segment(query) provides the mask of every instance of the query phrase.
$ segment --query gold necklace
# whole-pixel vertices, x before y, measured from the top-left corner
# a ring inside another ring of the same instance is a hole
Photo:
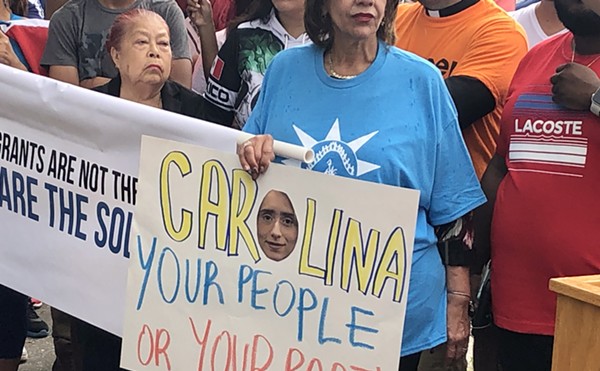
[[[576,54],[575,50],[576,48],[575,39],[573,39],[572,42],[572,50],[571,63],[574,63],[575,55]],[[599,55],[588,64],[587,63],[586,67],[591,67],[594,63],[600,59],[600,55]]]
[[[330,52],[328,60],[329,64],[330,76],[339,79],[344,80],[351,79],[357,77],[357,75],[343,75],[339,74],[334,70],[333,63],[332,53]]]

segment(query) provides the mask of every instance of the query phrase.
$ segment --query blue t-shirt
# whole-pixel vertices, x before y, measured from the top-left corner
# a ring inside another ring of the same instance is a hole
[[[402,357],[438,345],[446,340],[446,303],[445,272],[436,245],[437,240],[433,227],[454,221],[485,201],[459,129],[457,114],[450,96],[438,70],[424,59],[380,42],[376,59],[368,69],[353,79],[343,80],[332,78],[326,73],[323,63],[323,50],[313,45],[286,50],[276,56],[266,73],[259,100],[244,128],[246,132],[257,134],[271,134],[275,139],[311,148],[315,151],[315,163],[304,167],[317,171],[369,181],[420,190],[420,196],[411,275],[403,338]]]

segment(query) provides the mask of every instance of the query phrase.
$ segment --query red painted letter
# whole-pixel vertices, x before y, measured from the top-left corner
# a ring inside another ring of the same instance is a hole
[[[295,348],[290,348],[287,354],[285,367],[285,371],[293,371],[297,370],[304,364],[305,358],[302,352],[299,350]],[[299,354],[300,358],[297,363],[292,366],[292,361],[293,355],[294,353]]]
[[[147,366],[151,361],[153,357],[154,351],[154,341],[153,337],[152,332],[147,324],[144,324],[140,333],[138,337],[137,352],[138,360],[142,365]],[[145,362],[141,356],[141,348],[142,338],[148,335],[150,344],[149,349],[149,354]]]
[[[263,371],[267,370],[271,363],[273,358],[273,348],[269,342],[264,336],[260,335],[255,335],[254,338],[252,348],[252,355],[251,362],[250,371]],[[263,365],[259,367],[256,366],[256,361],[260,338],[264,341],[268,347],[268,355],[267,359]]]
[[[156,366],[159,366],[160,362],[159,358],[162,353],[165,358],[167,370],[171,371],[171,367],[169,357],[167,353],[168,348],[170,343],[170,335],[167,329],[158,329],[156,332],[156,337],[155,362]],[[166,334],[166,339],[161,347],[161,339],[163,336],[163,334]]]
[[[204,359],[208,337],[210,332],[211,324],[211,320],[208,320],[205,329],[204,334],[202,339],[199,338],[196,329],[193,319],[190,317],[188,317],[192,328],[192,331],[197,343],[199,344],[201,348],[199,358],[198,367],[198,371],[202,371],[203,367]]]

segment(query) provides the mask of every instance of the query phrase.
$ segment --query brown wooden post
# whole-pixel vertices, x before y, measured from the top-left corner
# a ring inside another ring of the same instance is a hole
[[[600,371],[600,275],[588,276],[559,278],[550,280],[550,289],[558,294],[552,371]]]

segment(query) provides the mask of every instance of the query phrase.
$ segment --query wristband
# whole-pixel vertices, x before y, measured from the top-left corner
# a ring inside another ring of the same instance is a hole
[[[469,294],[457,291],[448,290],[447,293],[451,295],[459,296],[464,297],[470,300],[471,300],[471,296]]]
[[[474,253],[472,249],[467,248],[462,241],[458,240],[449,240],[451,241],[437,242],[438,250],[440,254],[443,264],[447,266],[454,266],[469,267],[472,265]]]

